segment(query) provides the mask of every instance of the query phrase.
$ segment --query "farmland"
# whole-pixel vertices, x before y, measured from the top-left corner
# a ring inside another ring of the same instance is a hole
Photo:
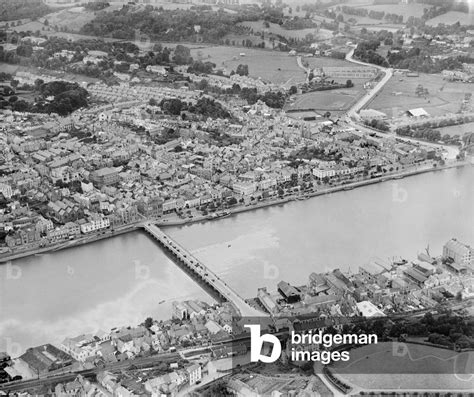
[[[264,25],[264,20],[258,21],[248,21],[240,23],[241,26],[245,26],[250,28],[256,33],[262,32],[265,34],[279,35],[288,39],[292,38],[297,39],[302,39],[306,37],[306,35],[311,34],[314,36],[315,40],[324,40],[328,39],[332,37],[332,32],[326,29],[321,29],[312,28],[292,30],[283,28],[279,25],[274,23],[269,23],[269,27],[267,29]],[[319,19],[317,23],[321,22]],[[327,18],[321,18],[327,20]]]
[[[450,11],[445,14],[438,16],[427,21],[426,24],[432,26],[436,26],[441,23],[448,25],[454,24],[459,21],[460,25],[474,25],[474,13],[471,12],[470,14],[461,12],[454,11]]]
[[[474,133],[474,122],[470,123],[463,124],[439,128],[437,129],[441,134],[443,137],[446,133],[447,134],[451,136],[457,135],[462,136],[467,133]]]
[[[440,116],[449,113],[455,113],[459,111],[465,94],[470,92],[470,87],[458,82],[450,82],[443,79],[441,75],[421,74],[417,77],[408,77],[399,74],[394,76],[384,87],[382,90],[366,107],[382,111],[390,117],[396,117],[407,110],[415,108],[422,107],[432,116]],[[418,97],[415,93],[416,87],[420,84],[429,91],[428,97]]]
[[[350,351],[351,357],[350,362],[336,362],[332,368],[337,377],[354,386],[369,390],[389,390],[393,389],[418,390],[429,389],[434,390],[438,389],[447,390],[469,390],[472,384],[469,380],[469,361],[473,352],[459,353],[449,350],[414,344],[402,345],[387,343],[380,343],[359,348]]]
[[[42,23],[46,18],[51,26],[66,27],[71,31],[78,31],[84,25],[89,22],[93,20],[95,16],[93,12],[85,10],[84,7],[74,7],[70,8],[51,13],[40,19]]]
[[[422,17],[424,8],[428,8],[430,6],[424,4],[416,3],[412,3],[410,4],[385,4],[375,5],[361,6],[368,10],[380,11],[384,11],[387,15],[387,13],[391,13],[399,15],[403,15],[405,21],[411,16],[418,17]]]
[[[295,57],[290,57],[287,53],[264,50],[249,49],[234,47],[217,46],[191,50],[192,56],[197,59],[199,58],[198,54],[201,54],[202,59],[215,63],[217,67],[223,67],[229,70],[235,70],[239,64],[247,64],[249,68],[249,76],[277,84],[293,84],[305,81],[305,74],[303,70],[298,67]],[[240,56],[239,53],[245,53],[245,56]]]
[[[311,92],[298,96],[295,101],[286,105],[284,110],[313,109],[317,111],[341,111],[345,110],[358,98],[360,91],[353,89],[338,89],[340,90],[323,91]]]

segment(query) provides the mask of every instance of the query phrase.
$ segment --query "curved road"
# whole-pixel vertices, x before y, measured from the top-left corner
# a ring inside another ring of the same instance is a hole
[[[353,63],[365,66],[369,66],[377,69],[385,74],[383,78],[372,88],[358,101],[348,110],[347,115],[351,118],[359,119],[358,113],[383,87],[390,79],[393,75],[393,69],[366,63],[353,58],[355,48],[354,48],[346,54],[346,60]]]
[[[355,48],[351,48],[353,49],[347,53],[345,59],[350,62],[360,65],[374,67],[385,74],[383,78],[347,111],[348,121],[350,123],[366,133],[373,133],[374,131],[358,123],[356,124],[360,119],[358,112],[372,99],[376,96],[376,95],[393,76],[393,69],[367,63],[354,59],[353,56]],[[417,140],[408,137],[396,136],[396,138],[410,143],[420,144],[437,149],[442,149],[446,151],[446,160],[455,160],[459,152],[459,148],[454,146],[449,146],[436,143]],[[376,134],[384,137],[393,137],[396,135],[377,131]]]

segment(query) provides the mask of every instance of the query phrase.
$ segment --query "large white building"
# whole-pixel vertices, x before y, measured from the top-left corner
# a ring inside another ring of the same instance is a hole
[[[107,228],[110,226],[110,220],[107,218],[97,218],[99,219],[94,219],[89,222],[85,223],[80,226],[81,230],[81,232],[85,234],[88,233]]]
[[[201,366],[198,364],[194,364],[186,368],[186,371],[188,375],[190,385],[194,385],[195,384],[202,379],[202,375]]]
[[[321,179],[325,178],[326,177],[330,178],[336,176],[352,175],[361,172],[363,172],[364,168],[362,167],[356,167],[350,168],[346,167],[348,168],[323,168],[325,169],[315,168],[313,170],[313,174],[316,178]]]
[[[460,242],[453,238],[446,243],[443,247],[443,259],[451,259],[455,262],[462,265],[472,265],[473,255],[473,249],[469,246],[465,244]]]
[[[256,183],[250,182],[239,182],[233,184],[232,188],[235,193],[243,195],[250,195],[256,191],[257,187]]]

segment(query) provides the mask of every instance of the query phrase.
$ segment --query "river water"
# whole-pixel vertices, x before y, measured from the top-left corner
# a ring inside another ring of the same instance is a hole
[[[345,270],[357,271],[359,265],[375,257],[412,259],[429,245],[431,255],[440,255],[443,243],[452,237],[474,245],[474,166],[436,172],[383,183],[244,213],[216,221],[166,229],[168,233],[202,260],[244,297],[256,296],[257,287],[266,286],[273,290],[280,279],[297,284],[305,283],[310,273],[328,271],[338,267]],[[7,349],[15,355],[30,346],[48,342],[59,343],[64,337],[124,325],[136,325],[149,316],[156,318],[170,318],[172,301],[195,298],[212,301],[192,280],[167,258],[156,244],[142,232],[136,232],[64,251],[17,260],[10,266],[0,266],[0,351]]]

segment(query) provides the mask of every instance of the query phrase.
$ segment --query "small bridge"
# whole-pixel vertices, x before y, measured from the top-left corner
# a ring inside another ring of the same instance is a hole
[[[148,222],[144,224],[144,230],[160,244],[173,258],[176,262],[185,267],[185,270],[194,278],[212,289],[222,299],[231,303],[240,313],[242,317],[264,317],[269,315],[251,306],[235,291],[221,279],[211,270],[184,248],[172,239],[153,223]]]

